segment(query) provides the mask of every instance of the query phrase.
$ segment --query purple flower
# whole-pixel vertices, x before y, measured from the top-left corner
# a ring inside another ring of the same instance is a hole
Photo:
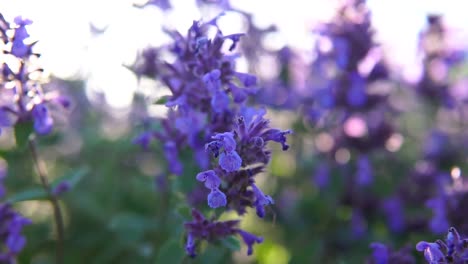
[[[269,196],[264,194],[255,184],[252,184],[251,186],[256,198],[254,204],[256,208],[256,212],[259,217],[262,218],[264,217],[265,213],[265,211],[264,206],[272,204],[274,204],[274,203],[273,199]]]
[[[2,45],[4,53],[13,55],[12,61],[1,63],[2,83],[13,83],[15,84],[11,92],[4,95],[0,108],[0,127],[7,126],[11,126],[10,115],[15,116],[16,123],[33,122],[35,132],[40,135],[48,134],[52,131],[54,123],[49,110],[49,105],[56,105],[67,109],[71,103],[66,98],[56,91],[46,91],[39,82],[30,78],[30,76],[39,74],[43,71],[34,64],[34,60],[41,55],[31,51],[37,41],[26,45],[25,40],[30,36],[26,28],[33,21],[20,17],[16,17],[13,23],[8,23],[0,13],[0,28]],[[12,31],[14,35],[6,34],[7,31]],[[14,67],[11,65],[19,65]]]
[[[216,208],[226,206],[227,202],[226,197],[226,195],[217,188],[213,188],[215,189],[211,189],[211,191],[209,195],[208,196],[208,205],[212,208]]]
[[[254,235],[238,228],[239,221],[237,220],[222,221],[208,220],[198,211],[196,209],[192,209],[192,216],[193,220],[184,224],[187,234],[187,239],[185,247],[187,254],[192,257],[196,257],[196,240],[205,240],[209,242],[214,242],[217,240],[222,239],[234,235],[239,234],[247,246],[248,250],[247,254],[250,255],[253,253],[253,245],[256,243],[262,243],[263,238],[254,236]]]
[[[371,184],[373,179],[373,171],[371,163],[369,159],[366,155],[364,155],[358,158],[357,165],[356,180],[358,184],[365,186]]]
[[[242,160],[238,153],[236,151],[232,151],[228,152],[222,152],[219,158],[219,164],[225,171],[229,172],[233,172],[239,170],[242,164]]]
[[[238,232],[239,234],[242,238],[244,242],[247,246],[248,247],[247,254],[247,255],[251,255],[253,252],[253,246],[256,242],[258,244],[263,242],[263,238],[262,237],[258,237],[252,234],[242,230],[238,229]]]
[[[49,111],[46,105],[44,104],[36,104],[32,110],[32,114],[34,123],[34,128],[37,133],[41,135],[49,134],[52,130],[53,126],[53,120],[50,115]]]
[[[386,217],[387,225],[388,225],[390,230],[394,232],[402,232],[405,227],[404,211],[403,208],[401,200],[398,197],[394,196],[383,201],[382,208]]]
[[[468,239],[462,239],[457,231],[454,227],[450,227],[446,239],[446,243],[438,239],[436,242],[430,242],[422,241],[416,244],[416,249],[419,251],[423,251],[426,261],[431,264],[434,263],[465,263],[468,259]]]
[[[205,187],[209,189],[215,189],[219,187],[221,183],[221,181],[214,171],[213,170],[209,170],[207,171],[201,172],[197,174],[196,178],[198,181],[205,182]]]
[[[173,173],[177,175],[181,174],[183,170],[183,166],[179,160],[177,147],[175,143],[171,141],[164,143],[164,151],[167,161],[168,159],[169,165],[169,170]]]
[[[375,242],[373,243],[371,243],[370,246],[373,250],[373,256],[375,263],[376,264],[388,264],[389,262],[389,251],[387,247],[384,244]]]
[[[446,263],[444,254],[442,252],[438,243],[431,243],[423,241],[421,242],[420,242],[416,245],[416,249],[419,251],[423,251],[426,261],[431,264],[440,263]]]

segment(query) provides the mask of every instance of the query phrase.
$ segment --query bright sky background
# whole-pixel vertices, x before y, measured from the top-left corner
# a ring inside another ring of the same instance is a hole
[[[38,40],[37,50],[43,54],[41,60],[45,69],[62,78],[76,76],[88,78],[87,87],[88,92],[103,91],[110,105],[116,107],[124,107],[129,105],[137,84],[136,77],[121,64],[131,64],[140,49],[150,44],[160,44],[168,39],[159,29],[168,20],[181,32],[185,32],[193,20],[200,19],[201,15],[193,0],[172,0],[174,7],[172,12],[164,14],[156,7],[150,6],[144,9],[133,8],[133,3],[142,3],[143,0],[0,0],[0,11],[10,20],[19,15],[32,19],[34,23],[29,30],[32,37]],[[463,38],[467,39],[466,29],[465,9],[460,7],[460,0],[387,0],[367,0],[373,15],[373,24],[378,30],[378,38],[391,52],[388,56],[394,63],[402,68],[402,74],[411,75],[417,61],[415,56],[418,33],[425,24],[426,13],[437,13],[445,15],[446,24],[460,31]],[[255,22],[260,26],[279,25],[280,36],[274,46],[284,44],[303,49],[311,49],[312,39],[309,32],[315,22],[325,19],[333,14],[335,0],[287,0],[230,0],[233,5],[243,10],[255,13]],[[234,33],[240,30],[234,15],[228,16],[220,23],[224,33]],[[103,35],[91,35],[89,21],[100,28],[107,28]]]

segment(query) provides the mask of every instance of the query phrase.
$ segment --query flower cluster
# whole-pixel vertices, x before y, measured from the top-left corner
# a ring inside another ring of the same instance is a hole
[[[22,250],[26,243],[26,238],[20,233],[25,225],[31,224],[31,221],[28,219],[23,217],[14,211],[12,209],[10,204],[6,203],[0,203],[0,263],[15,263],[15,259],[19,252]]]
[[[393,251],[387,246],[381,243],[375,242],[370,245],[373,251],[372,256],[368,261],[367,264],[390,264],[394,263],[403,264],[415,264],[416,262],[414,258],[411,254],[410,247],[405,247],[397,251]]]
[[[175,31],[165,30],[174,39],[174,43],[166,48],[177,58],[170,64],[159,60],[160,49],[149,49],[143,53],[142,61],[136,65],[135,72],[143,76],[150,76],[164,83],[171,90],[171,95],[166,104],[170,108],[166,119],[162,120],[162,130],[145,132],[134,140],[143,146],[148,146],[152,139],[156,138],[164,143],[164,151],[171,172],[178,175],[182,174],[183,166],[178,154],[189,146],[194,153],[199,166],[204,170],[196,175],[196,179],[204,184],[209,191],[207,199],[210,208],[225,207],[235,210],[240,214],[245,214],[247,206],[255,208],[258,216],[265,217],[265,206],[273,203],[273,199],[262,192],[255,183],[254,176],[263,170],[270,160],[271,152],[265,146],[270,140],[281,144],[283,150],[287,150],[286,137],[290,130],[283,131],[269,127],[269,120],[264,117],[267,112],[263,109],[257,109],[246,105],[247,99],[257,91],[257,81],[256,76],[235,71],[235,60],[238,54],[232,54],[243,34],[223,35],[216,22],[217,17],[204,23],[195,20],[185,36]],[[195,222],[185,224],[188,236],[186,249],[190,256],[194,256],[195,248],[194,239],[204,239],[211,241],[230,235],[239,234],[250,248],[248,254],[252,254],[253,241],[259,244],[262,240],[234,227],[237,222],[206,222],[199,212],[194,211]],[[207,152],[212,154],[217,160],[217,165],[209,170],[210,161]],[[214,30],[214,35],[210,37],[210,30]]]
[[[441,16],[437,15],[429,15],[427,18],[427,28],[420,36],[420,48],[424,56],[423,61],[423,71],[422,76],[416,85],[417,92],[432,103],[450,108],[454,107],[467,97],[459,92],[464,89],[462,84],[457,76],[449,76],[449,67],[457,68],[458,67],[463,67],[463,63],[465,56],[461,50],[450,46],[449,42],[450,34],[445,27]]]
[[[237,234],[239,234],[248,248],[247,255],[251,255],[253,252],[253,245],[262,242],[263,238],[254,235],[238,228],[239,220],[221,221],[216,221],[213,219],[209,220],[204,217],[200,212],[193,208],[192,213],[193,221],[184,223],[188,234],[185,249],[188,255],[192,257],[196,256],[195,250],[197,241],[204,240],[212,242]]]
[[[0,79],[0,88],[2,97],[2,101],[0,105],[0,126],[4,127],[11,126],[15,123],[27,122],[32,121],[34,126],[35,131],[39,134],[48,134],[52,131],[54,122],[49,107],[51,106],[59,106],[67,108],[70,104],[69,100],[55,91],[49,92],[45,92],[41,86],[39,77],[43,71],[41,68],[36,67],[32,61],[34,57],[38,57],[41,55],[33,52],[33,48],[37,41],[31,42],[29,38],[30,36],[26,27],[32,23],[31,20],[20,17],[16,17],[11,24],[0,14],[0,47],[6,59],[2,60]]]
[[[423,252],[427,263],[437,263],[446,264],[450,263],[461,264],[468,262],[468,239],[463,239],[455,228],[451,227],[448,232],[445,242],[441,240],[437,240],[436,242],[431,242],[421,241],[416,245],[416,249]]]

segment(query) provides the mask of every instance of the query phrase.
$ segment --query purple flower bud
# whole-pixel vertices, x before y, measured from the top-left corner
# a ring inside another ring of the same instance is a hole
[[[53,126],[53,120],[50,115],[48,109],[44,103],[40,103],[35,105],[32,110],[32,114],[34,122],[34,128],[37,133],[43,135],[49,134],[52,130]]]
[[[71,188],[71,186],[69,182],[67,181],[62,181],[52,190],[52,194],[55,196],[59,196],[66,192],[68,192]]]
[[[227,202],[226,197],[226,195],[218,189],[216,188],[213,188],[208,196],[208,205],[212,208],[217,208],[222,206],[226,206]]]
[[[253,246],[255,243],[259,243],[258,244],[263,242],[263,238],[262,237],[258,237],[252,234],[247,232],[240,229],[238,231],[239,234],[242,238],[244,242],[247,246],[248,247],[247,254],[247,255],[251,255],[253,252]]]
[[[26,239],[22,236],[20,234],[14,233],[9,235],[6,242],[6,246],[8,247],[12,254],[17,254],[22,250],[26,243]]]
[[[269,196],[264,194],[255,184],[252,184],[251,186],[256,198],[254,204],[256,208],[257,215],[261,218],[263,218],[265,214],[265,211],[264,206],[272,204],[274,204],[274,203],[273,199]]]
[[[239,170],[242,164],[242,160],[238,153],[235,151],[231,151],[229,152],[224,152],[220,154],[219,159],[219,164],[225,171],[229,172],[233,172]]]
[[[373,250],[373,257],[375,261],[375,264],[388,264],[389,258],[389,251],[387,247],[384,244],[375,242],[373,243],[371,243],[370,246]]]
[[[189,233],[187,237],[187,240],[185,248],[186,252],[190,257],[194,258],[196,256],[195,249],[195,242],[191,233]]]

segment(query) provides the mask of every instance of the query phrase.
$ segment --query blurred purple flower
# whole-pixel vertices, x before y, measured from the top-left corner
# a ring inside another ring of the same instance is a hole
[[[28,219],[23,217],[17,213],[12,209],[10,204],[5,203],[0,205],[0,244],[2,245],[0,248],[0,263],[15,263],[16,257],[26,244],[26,239],[21,233],[24,226],[33,223]]]
[[[205,240],[209,242],[214,242],[217,240],[225,238],[237,234],[241,236],[248,248],[247,254],[251,255],[253,251],[253,245],[256,243],[261,243],[263,239],[238,228],[239,221],[237,220],[222,221],[208,220],[198,211],[196,209],[192,209],[192,216],[193,220],[184,224],[187,234],[187,239],[185,248],[187,253],[190,257],[196,257],[196,242],[200,240]]]

